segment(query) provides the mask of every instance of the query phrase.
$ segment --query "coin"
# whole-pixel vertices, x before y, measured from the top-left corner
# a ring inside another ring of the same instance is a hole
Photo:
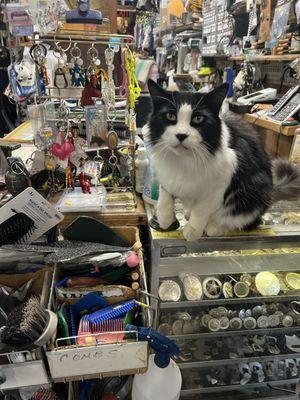
[[[220,321],[218,319],[214,318],[212,318],[208,323],[208,327],[210,331],[215,332],[219,331],[221,328]]]
[[[237,282],[234,286],[234,293],[237,297],[242,298],[247,297],[249,294],[250,290],[249,286],[245,283],[240,281],[241,282]]]
[[[257,326],[261,329],[267,328],[269,325],[269,320],[267,316],[261,315],[257,320]]]
[[[225,317],[221,317],[219,321],[220,322],[220,326],[221,330],[227,330],[229,327],[229,318]]]
[[[271,327],[278,327],[280,324],[280,319],[278,315],[274,314],[273,314],[268,317],[269,325]]]
[[[261,272],[256,275],[255,280],[255,285],[258,292],[263,296],[275,296],[279,294],[280,290],[280,282],[276,275],[270,272]]]
[[[230,320],[230,328],[234,330],[238,330],[242,328],[243,324],[242,320],[240,318],[236,317],[235,317]]]
[[[293,326],[294,322],[293,318],[289,315],[285,315],[282,320],[282,325],[285,327],[289,327]]]
[[[176,320],[176,322],[175,320],[172,326],[173,335],[182,335],[183,331],[183,327],[184,321],[180,320]]]
[[[245,329],[250,330],[255,329],[257,324],[255,318],[251,317],[246,317],[243,322]]]
[[[159,288],[159,296],[162,301],[175,301],[173,302],[179,301],[179,300],[181,296],[181,291],[180,287],[177,282],[176,282],[172,280],[164,280],[161,284]]]
[[[172,335],[172,326],[170,324],[166,323],[163,323],[158,326],[158,332],[163,335],[165,336],[169,336]]]

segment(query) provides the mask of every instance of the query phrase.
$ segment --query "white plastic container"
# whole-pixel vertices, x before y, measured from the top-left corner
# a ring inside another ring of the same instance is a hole
[[[134,376],[132,390],[132,400],[179,400],[182,382],[182,378],[180,370],[176,363],[171,358],[169,365],[165,368],[160,368],[155,364],[154,359],[155,355],[153,353],[149,358],[148,371],[144,374]]]
[[[137,157],[135,161],[136,170],[135,181],[136,179],[135,188],[138,193],[143,193],[144,188],[146,180],[147,171],[149,163],[149,161],[147,157],[147,153],[145,148],[139,148],[137,152]]]

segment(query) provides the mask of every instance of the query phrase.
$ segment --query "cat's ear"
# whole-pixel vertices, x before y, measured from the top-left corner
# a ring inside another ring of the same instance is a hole
[[[149,79],[148,82],[148,87],[150,94],[152,98],[152,99],[156,97],[167,97],[168,94],[169,93],[165,90],[154,81],[151,79]]]
[[[227,83],[223,83],[223,84],[219,86],[215,89],[210,92],[205,96],[204,101],[213,112],[218,115],[222,106],[223,102],[226,97],[227,93],[229,89],[229,84]]]
[[[148,82],[148,86],[150,94],[152,99],[153,109],[154,113],[159,110],[160,110],[167,105],[170,106],[170,103],[175,109],[176,107],[172,99],[172,93],[168,91],[165,90],[161,87],[155,82],[149,78]]]

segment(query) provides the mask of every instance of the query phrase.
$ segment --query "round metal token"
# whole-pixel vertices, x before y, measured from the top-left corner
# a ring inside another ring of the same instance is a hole
[[[255,318],[251,317],[246,317],[248,318],[245,318],[243,322],[245,329],[250,330],[255,329],[257,324]]]
[[[243,298],[247,297],[249,295],[250,289],[250,288],[245,282],[239,281],[234,286],[234,295],[235,293],[236,297]]]
[[[208,327],[210,331],[215,332],[219,331],[221,328],[220,321],[218,319],[214,318],[212,318],[208,323]]]
[[[214,277],[208,277],[204,279],[203,284],[203,292],[206,297],[212,299],[216,299],[220,297],[222,293],[222,284],[220,280],[218,278]]]

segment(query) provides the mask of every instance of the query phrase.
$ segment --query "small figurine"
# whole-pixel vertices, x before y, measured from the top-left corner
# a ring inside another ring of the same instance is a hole
[[[71,83],[73,87],[84,87],[85,83],[85,79],[84,72],[80,65],[76,63],[74,63],[74,66],[70,69],[71,79]]]
[[[98,84],[98,80],[96,76],[91,74],[90,79],[90,80],[85,87],[82,93],[81,102],[81,106],[83,107],[87,106],[94,105],[93,97],[94,98],[98,98],[102,96],[102,95],[101,91],[97,89]]]
[[[66,188],[71,188],[73,191],[75,187],[74,183],[74,179],[71,168],[69,165],[66,170]]]
[[[90,182],[86,177],[85,173],[84,172],[80,172],[78,176],[80,182],[81,188],[83,193],[87,193],[91,194],[91,186]]]

